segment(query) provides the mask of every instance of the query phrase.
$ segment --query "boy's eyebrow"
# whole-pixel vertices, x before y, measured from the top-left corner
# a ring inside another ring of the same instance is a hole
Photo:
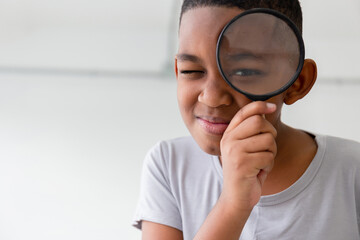
[[[256,54],[251,52],[241,52],[243,53],[239,53],[229,54],[225,57],[230,60],[237,61],[252,59],[255,60],[264,60],[264,56],[260,54]]]
[[[185,54],[178,54],[176,55],[176,59],[179,61],[189,61],[197,63],[200,63],[201,61],[202,60],[198,57],[194,55],[183,53]]]

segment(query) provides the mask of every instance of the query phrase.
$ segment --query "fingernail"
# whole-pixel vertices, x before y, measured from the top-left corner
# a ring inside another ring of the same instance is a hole
[[[272,103],[266,103],[267,110],[268,109],[275,109],[276,107],[276,105]]]

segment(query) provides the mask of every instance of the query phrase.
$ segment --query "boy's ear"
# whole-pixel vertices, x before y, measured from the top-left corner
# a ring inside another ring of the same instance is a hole
[[[298,78],[289,89],[285,92],[284,99],[284,103],[288,105],[290,105],[294,103],[305,96],[306,96],[313,86],[316,80],[317,76],[317,67],[315,61],[311,59],[306,59],[305,58],[303,67],[301,72]]]

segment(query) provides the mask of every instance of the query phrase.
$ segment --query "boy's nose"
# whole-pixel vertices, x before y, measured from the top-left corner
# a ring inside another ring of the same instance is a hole
[[[198,101],[210,107],[214,107],[227,106],[231,104],[233,100],[228,88],[229,88],[224,80],[219,76],[215,77],[217,78],[209,79],[206,81],[203,89],[198,96]]]

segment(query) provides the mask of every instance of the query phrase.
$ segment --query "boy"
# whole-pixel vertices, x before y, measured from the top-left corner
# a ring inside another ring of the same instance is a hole
[[[134,225],[143,230],[143,239],[165,240],[190,239],[222,239],[226,240],[237,239],[360,239],[360,144],[342,139],[317,135],[294,129],[281,122],[281,108],[283,103],[292,104],[306,95],[312,87],[316,79],[316,63],[312,60],[306,58],[301,74],[293,85],[286,91],[264,102],[253,102],[227,85],[219,73],[216,62],[215,50],[218,36],[223,28],[231,19],[245,10],[262,7],[274,9],[288,16],[301,29],[302,20],[300,4],[297,0],[184,0],[181,12],[179,34],[179,49],[175,59],[175,71],[178,84],[178,99],[180,111],[184,121],[192,136],[159,143],[147,155],[144,167],[141,195]]]

